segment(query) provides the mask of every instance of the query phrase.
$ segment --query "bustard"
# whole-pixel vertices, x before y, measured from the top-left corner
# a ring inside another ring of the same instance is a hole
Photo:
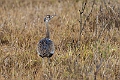
[[[42,57],[42,58],[46,57],[49,58],[53,55],[55,50],[53,41],[51,40],[50,39],[50,35],[48,23],[54,16],[57,16],[55,15],[46,15],[46,18],[45,16],[44,21],[46,25],[46,37],[42,39],[38,42],[37,49],[37,51],[38,55]]]

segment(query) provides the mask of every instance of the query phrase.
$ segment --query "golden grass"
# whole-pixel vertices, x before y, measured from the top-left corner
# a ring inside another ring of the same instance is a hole
[[[107,29],[103,32],[98,40],[96,40],[96,36],[94,36],[94,27],[96,27],[96,22],[95,24],[97,14],[99,11],[99,7],[102,1],[97,0],[92,13],[86,23],[85,29],[83,30],[80,42],[80,48],[78,45],[80,26],[78,19],[80,21],[79,15],[79,11],[82,5],[82,0],[66,0],[68,1],[60,0],[46,0],[48,1],[40,0],[1,0],[0,5],[0,80],[56,80],[93,80],[96,73],[97,80],[119,80],[120,78],[120,41],[120,31],[118,30],[118,26],[120,29],[120,15],[117,19],[113,13],[108,14],[106,9],[103,14],[99,14],[100,18],[99,25],[103,25],[101,20],[104,14],[108,18],[109,15],[113,15],[109,18],[115,18],[116,22],[111,21],[112,29],[109,24],[110,29],[108,31]],[[46,58],[44,60],[44,66],[42,62],[42,58],[37,55],[36,48],[37,44],[39,40],[45,37],[45,25],[43,21],[45,15],[49,14],[53,14],[56,13],[56,17],[52,19],[49,25],[50,26],[51,40],[53,40],[55,45],[55,53],[50,60],[51,64],[49,65]],[[92,4],[91,0],[89,0],[86,7],[85,11],[85,15],[83,15],[83,20],[89,12],[91,8]],[[115,0],[117,1],[109,5],[115,5],[115,11],[117,14],[120,13],[119,6],[119,0]],[[103,28],[99,26],[98,33],[99,34]],[[109,22],[112,20],[106,20]],[[105,10],[105,6],[104,7]]]

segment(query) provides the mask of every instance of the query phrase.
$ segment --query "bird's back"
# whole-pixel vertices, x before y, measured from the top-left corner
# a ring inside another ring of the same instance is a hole
[[[48,38],[43,38],[45,39],[40,40],[37,47],[37,51],[40,57],[41,55],[42,59],[44,57],[51,57],[54,53],[54,43]]]

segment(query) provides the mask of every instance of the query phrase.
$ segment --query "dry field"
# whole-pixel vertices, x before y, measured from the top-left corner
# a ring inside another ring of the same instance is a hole
[[[0,80],[120,80],[120,0],[45,0],[1,0],[0,3]],[[49,14],[51,15],[55,13],[57,16],[52,19],[49,24],[50,30],[50,36],[53,41],[55,45],[55,53],[50,59],[50,64],[48,64],[48,59],[44,57],[44,64],[41,57],[37,55],[36,48],[37,44],[39,40],[45,37],[45,25],[43,20],[45,15]]]

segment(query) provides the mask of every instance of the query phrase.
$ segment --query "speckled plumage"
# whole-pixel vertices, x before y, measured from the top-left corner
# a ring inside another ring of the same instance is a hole
[[[41,55],[42,59],[44,57],[48,57],[48,58],[52,56],[54,53],[54,44],[49,38],[45,38],[41,40],[40,40],[38,44],[38,48],[37,51],[40,57]]]

